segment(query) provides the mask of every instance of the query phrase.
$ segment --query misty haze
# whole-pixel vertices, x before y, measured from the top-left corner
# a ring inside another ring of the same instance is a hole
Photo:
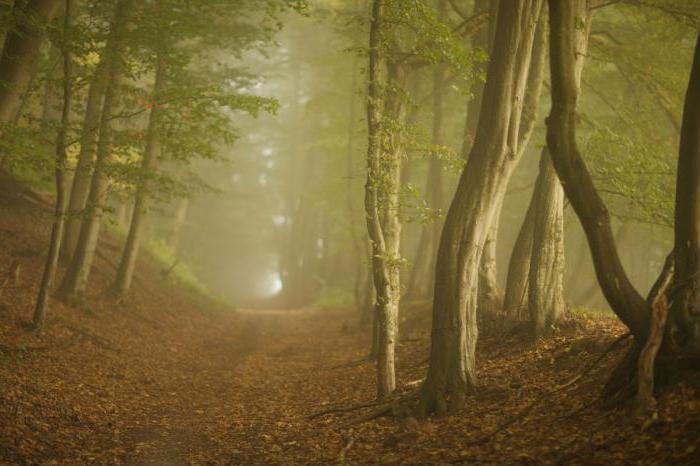
[[[389,465],[700,464],[700,1],[693,0],[0,0],[0,464],[16,465]]]

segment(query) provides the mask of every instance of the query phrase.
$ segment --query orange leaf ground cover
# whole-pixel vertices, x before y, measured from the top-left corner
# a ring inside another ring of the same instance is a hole
[[[521,411],[545,391],[572,378],[596,358],[625,330],[614,319],[570,316],[552,338],[535,343],[493,321],[483,321],[478,353],[480,388],[458,415],[418,420],[398,408],[397,415],[360,423],[352,422],[373,408],[310,418],[311,414],[336,406],[344,407],[373,401],[375,373],[371,363],[349,364],[366,356],[369,332],[358,329],[354,312],[339,310],[233,310],[210,302],[162,278],[155,266],[145,261],[140,264],[133,295],[119,303],[104,295],[113,275],[118,249],[105,242],[95,267],[88,309],[78,310],[53,301],[46,330],[39,336],[27,330],[47,243],[49,211],[17,194],[18,189],[0,190],[0,275],[18,257],[21,263],[20,281],[0,294],[0,462],[4,464],[286,464],[327,464],[341,461],[354,464],[700,464],[700,383],[691,377],[675,384],[660,397],[658,417],[642,422],[625,406],[608,410],[594,403],[613,365],[623,355],[623,348],[608,357],[577,384],[547,397],[516,422],[481,444],[475,442]],[[404,308],[398,357],[399,389],[407,392],[425,373],[429,342],[429,306],[417,305]]]

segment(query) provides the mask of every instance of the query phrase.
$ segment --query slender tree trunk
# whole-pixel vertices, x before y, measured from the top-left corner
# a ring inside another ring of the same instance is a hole
[[[631,284],[621,264],[611,229],[609,214],[595,187],[576,145],[576,107],[579,91],[577,84],[577,74],[578,40],[581,34],[580,21],[586,14],[586,1],[562,2],[558,0],[549,0],[550,24],[550,54],[552,85],[552,108],[548,121],[547,142],[551,152],[552,160],[566,195],[583,226],[591,251],[598,280],[605,296],[613,310],[628,327],[639,341],[645,341],[649,326],[650,307],[645,300]]]
[[[99,131],[100,113],[104,94],[106,65],[102,62],[95,70],[91,80],[88,93],[80,143],[80,149],[73,177],[62,248],[62,257],[65,262],[70,262],[76,250],[83,215],[90,189],[90,185]]]
[[[37,59],[44,36],[45,26],[54,18],[61,0],[30,0],[23,8],[19,8],[15,16],[16,22],[7,34],[0,59],[0,122],[5,123],[9,122],[16,114],[21,102],[21,97],[25,91],[31,78],[33,65]]]
[[[479,121],[474,143],[447,215],[441,238],[436,268],[430,360],[427,377],[421,389],[419,410],[424,414],[434,411],[452,410],[462,405],[466,395],[476,384],[475,351],[478,332],[476,318],[479,272],[483,248],[496,208],[495,201],[504,194],[519,152],[520,123],[522,106],[529,74],[534,38],[542,4],[539,0],[512,0],[507,8],[499,8],[496,24],[495,44],[489,66]]]
[[[700,36],[696,46],[688,87],[685,98],[677,172],[675,215],[675,239],[674,243],[675,271],[674,283],[677,290],[673,298],[672,315],[675,324],[680,331],[676,344],[693,352],[700,352]]]
[[[346,159],[347,167],[346,200],[350,224],[349,233],[354,252],[355,267],[354,282],[354,298],[355,304],[360,320],[360,325],[363,326],[363,321],[365,313],[363,308],[362,285],[362,272],[365,266],[364,250],[362,236],[357,227],[355,220],[355,208],[353,200],[353,184],[355,173],[354,167],[355,141],[357,129],[357,115],[356,94],[358,85],[359,57],[355,56],[352,64],[351,91],[349,108],[348,134]],[[359,10],[359,2],[356,2],[355,9]]]
[[[72,25],[74,0],[65,0],[65,5],[63,39],[65,41],[63,45],[63,100],[60,125],[56,140],[56,161],[55,171],[56,195],[55,216],[52,228],[49,250],[45,267],[34,312],[33,323],[35,327],[40,328],[44,321],[45,316],[49,306],[49,296],[57,267],[61,245],[65,216],[66,204],[64,176],[67,158],[66,145],[67,133],[70,121],[72,98],[72,60],[68,38]]]
[[[96,160],[87,205],[87,211],[81,227],[77,248],[61,286],[61,293],[68,302],[83,302],[98,240],[108,180],[105,170],[110,158],[113,140],[112,120],[123,73],[122,59],[118,55],[123,52],[130,16],[133,12],[133,0],[121,0],[117,3],[114,21],[107,52],[109,61],[107,83],[100,123],[100,135],[97,149]]]
[[[179,254],[180,246],[182,235],[182,230],[185,224],[190,201],[189,198],[181,198],[177,204],[169,239],[168,244],[172,252],[177,255]]]
[[[531,260],[528,278],[528,305],[534,337],[538,338],[543,335],[546,329],[560,317],[565,308],[563,289],[564,260],[563,253],[563,217],[564,195],[546,147],[542,152],[540,164],[540,172],[537,183],[540,184],[535,201],[535,213]]]
[[[376,294],[376,316],[378,327],[377,388],[379,400],[391,395],[396,388],[394,353],[398,327],[399,277],[399,251],[400,223],[398,217],[398,202],[401,160],[397,152],[396,141],[390,141],[393,135],[384,133],[382,121],[388,116],[396,118],[399,95],[389,96],[395,102],[386,102],[382,109],[382,102],[386,99],[380,88],[380,69],[382,58],[381,32],[383,25],[384,0],[373,0],[370,26],[367,110],[368,135],[367,176],[365,191],[365,206],[368,231],[372,247],[372,271]],[[391,77],[387,86],[388,92],[401,81],[401,67],[389,63]]]
[[[433,283],[435,261],[442,224],[442,218],[434,218],[432,222],[423,224],[412,271],[407,286],[406,299],[425,298],[429,297]],[[444,65],[437,65],[433,73],[432,108],[433,112],[432,129],[432,146],[440,146],[444,145],[444,124],[443,120],[444,108],[444,96],[446,73]],[[436,154],[432,154],[429,160],[426,188],[428,206],[435,212],[441,211],[444,203],[443,168],[442,163]],[[438,16],[441,21],[446,13],[446,0],[439,0],[437,6]]]
[[[160,150],[160,116],[161,110],[159,102],[165,80],[165,67],[162,57],[158,57],[157,61],[151,108],[147,130],[146,143],[141,166],[141,172],[142,178],[139,182],[136,192],[129,230],[113,288],[114,293],[118,296],[122,297],[126,295],[130,288],[139,251],[142,234],[142,228],[149,198],[149,178],[155,174]]]

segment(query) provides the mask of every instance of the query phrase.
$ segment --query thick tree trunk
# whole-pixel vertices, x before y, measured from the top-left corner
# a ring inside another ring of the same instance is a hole
[[[528,278],[528,306],[534,337],[539,337],[559,318],[565,309],[565,303],[563,293],[564,253],[563,248],[564,230],[563,217],[564,195],[546,147],[542,151],[538,181],[537,197],[533,199],[535,203],[535,212],[531,260]]]
[[[546,36],[544,22],[541,18],[538,23],[533,44],[531,63],[522,102],[518,102],[520,119],[519,124],[516,128],[518,151],[513,158],[515,164],[519,163],[526,149],[534,129],[544,74],[544,67],[546,59]],[[500,218],[505,198],[505,191],[494,202],[495,207],[493,219],[484,246],[480,268],[479,296],[478,309],[488,313],[503,309],[503,294],[498,285],[497,262],[497,241],[500,224]]]
[[[146,213],[149,195],[149,178],[153,176],[157,166],[160,149],[160,115],[161,111],[159,103],[165,80],[165,66],[160,56],[157,61],[151,108],[147,130],[145,147],[141,165],[141,174],[143,178],[139,181],[135,196],[134,205],[129,230],[113,288],[114,293],[122,298],[129,291],[132,280],[141,242],[143,221]]]
[[[30,0],[23,8],[19,8],[15,15],[16,22],[6,37],[0,59],[0,123],[7,123],[14,117],[21,103],[21,97],[26,90],[32,74],[33,65],[37,59],[44,36],[45,26],[53,19],[59,8],[60,0]]]
[[[75,252],[78,240],[82,218],[89,194],[92,171],[96,150],[96,145],[98,140],[100,115],[104,93],[106,67],[102,62],[94,72],[90,83],[83,122],[80,143],[80,148],[72,182],[61,255],[64,261],[70,262]]]
[[[60,125],[56,139],[56,162],[55,171],[56,193],[55,218],[52,227],[49,249],[33,317],[33,325],[39,329],[43,323],[48,308],[49,296],[57,268],[63,233],[66,207],[66,193],[64,175],[66,167],[67,156],[66,145],[67,133],[70,121],[72,98],[72,60],[69,45],[63,43],[63,99]],[[65,0],[64,38],[67,42],[72,25],[74,0]]]
[[[133,0],[120,0],[117,5],[109,44],[107,52],[109,61],[107,83],[100,123],[100,133],[94,170],[87,205],[87,210],[84,217],[76,250],[61,286],[61,293],[67,301],[79,303],[83,301],[98,241],[108,180],[105,170],[110,158],[113,139],[112,121],[123,73],[122,59],[118,56],[123,50],[130,16],[133,12]]]
[[[680,331],[675,343],[683,348],[692,352],[700,352],[700,36],[696,46],[684,107],[677,172],[675,214],[675,238],[674,245],[676,294],[673,298],[672,313],[674,322]]]
[[[427,378],[421,388],[421,402],[419,407],[422,414],[434,411],[443,411],[461,406],[467,393],[476,384],[475,361],[475,349],[477,337],[476,309],[478,292],[479,267],[484,243],[495,212],[494,201],[503,196],[519,152],[519,129],[523,98],[530,68],[533,42],[542,4],[539,0],[514,0],[505,8],[499,8],[496,24],[495,44],[488,70],[480,116],[474,144],[460,179],[455,196],[448,211],[441,238],[436,269],[431,348]]]
[[[649,326],[650,309],[645,300],[631,284],[620,261],[610,225],[610,216],[595,187],[576,145],[576,106],[579,92],[576,61],[579,56],[580,22],[586,15],[587,2],[580,0],[573,2],[562,2],[558,0],[549,0],[550,24],[550,54],[552,85],[552,108],[548,121],[547,141],[554,165],[566,195],[583,226],[591,251],[598,281],[612,309],[640,341],[645,341]]]

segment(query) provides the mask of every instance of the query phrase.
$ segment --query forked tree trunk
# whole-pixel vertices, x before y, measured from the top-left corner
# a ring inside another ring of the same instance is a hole
[[[105,171],[111,155],[113,139],[113,126],[114,111],[123,74],[122,58],[117,55],[123,52],[130,16],[133,12],[133,0],[120,0],[117,5],[109,45],[105,53],[109,54],[107,84],[100,122],[100,134],[95,163],[85,215],[82,223],[77,247],[61,286],[60,292],[67,301],[78,303],[83,301],[99,237],[108,181]]]
[[[147,130],[145,147],[141,165],[141,174],[142,178],[138,183],[136,191],[133,210],[128,234],[113,287],[113,291],[117,296],[122,297],[126,295],[130,289],[141,242],[143,222],[145,216],[149,198],[150,177],[154,176],[157,165],[160,149],[160,116],[161,110],[159,102],[165,80],[165,66],[161,57],[157,57],[157,61],[151,108]]]
[[[21,97],[26,90],[32,75],[33,65],[37,60],[47,24],[52,21],[59,8],[60,0],[30,0],[26,5],[13,14],[16,22],[6,36],[0,60],[0,115],[0,123],[6,123],[13,119],[21,103]]]
[[[532,253],[528,278],[528,307],[534,336],[538,339],[561,315],[565,309],[563,292],[564,256],[564,228],[563,217],[564,195],[546,147],[542,150],[538,180],[537,197],[533,198],[535,205],[535,212],[532,247]]]
[[[630,282],[621,263],[612,233],[609,214],[595,187],[590,175],[576,145],[576,107],[579,91],[577,76],[578,37],[580,37],[580,18],[586,15],[587,2],[583,0],[568,2],[549,0],[550,34],[550,54],[552,89],[552,108],[547,123],[547,141],[554,165],[566,195],[581,222],[591,250],[597,278],[605,296],[613,310],[630,329],[638,341],[645,341],[649,326],[650,307]]]
[[[544,74],[544,67],[546,55],[546,37],[544,21],[540,18],[535,34],[532,53],[531,63],[523,100],[516,103],[519,108],[520,119],[518,129],[517,153],[512,157],[516,166],[522,158],[534,130]],[[480,265],[479,294],[477,308],[481,311],[488,313],[503,309],[503,294],[498,285],[497,260],[497,241],[500,224],[500,218],[505,199],[505,190],[494,202],[494,213],[486,239]],[[492,37],[494,27],[492,23],[490,28]],[[492,15],[496,14],[492,4]]]
[[[529,72],[534,38],[542,4],[539,0],[514,0],[508,4],[509,8],[499,8],[496,24],[495,44],[489,66],[475,142],[460,179],[455,196],[448,211],[441,238],[436,269],[432,332],[428,374],[421,388],[419,409],[422,414],[453,409],[462,405],[466,395],[476,385],[475,350],[478,332],[476,318],[479,271],[482,250],[495,210],[494,200],[503,196],[517,157],[522,104]]]
[[[63,98],[60,125],[58,129],[56,140],[55,180],[56,184],[56,195],[55,216],[52,227],[49,249],[33,317],[33,323],[36,328],[41,328],[49,305],[49,296],[57,268],[63,233],[66,205],[66,192],[64,179],[67,159],[66,142],[70,118],[72,99],[72,61],[69,43],[63,43]],[[63,36],[63,40],[67,42],[72,25],[74,0],[65,0],[65,6]]]
[[[700,352],[700,36],[696,46],[684,107],[677,173],[675,216],[675,238],[674,245],[675,267],[674,283],[677,291],[673,298],[672,313],[674,323],[680,331],[676,343],[685,350],[696,353]]]

